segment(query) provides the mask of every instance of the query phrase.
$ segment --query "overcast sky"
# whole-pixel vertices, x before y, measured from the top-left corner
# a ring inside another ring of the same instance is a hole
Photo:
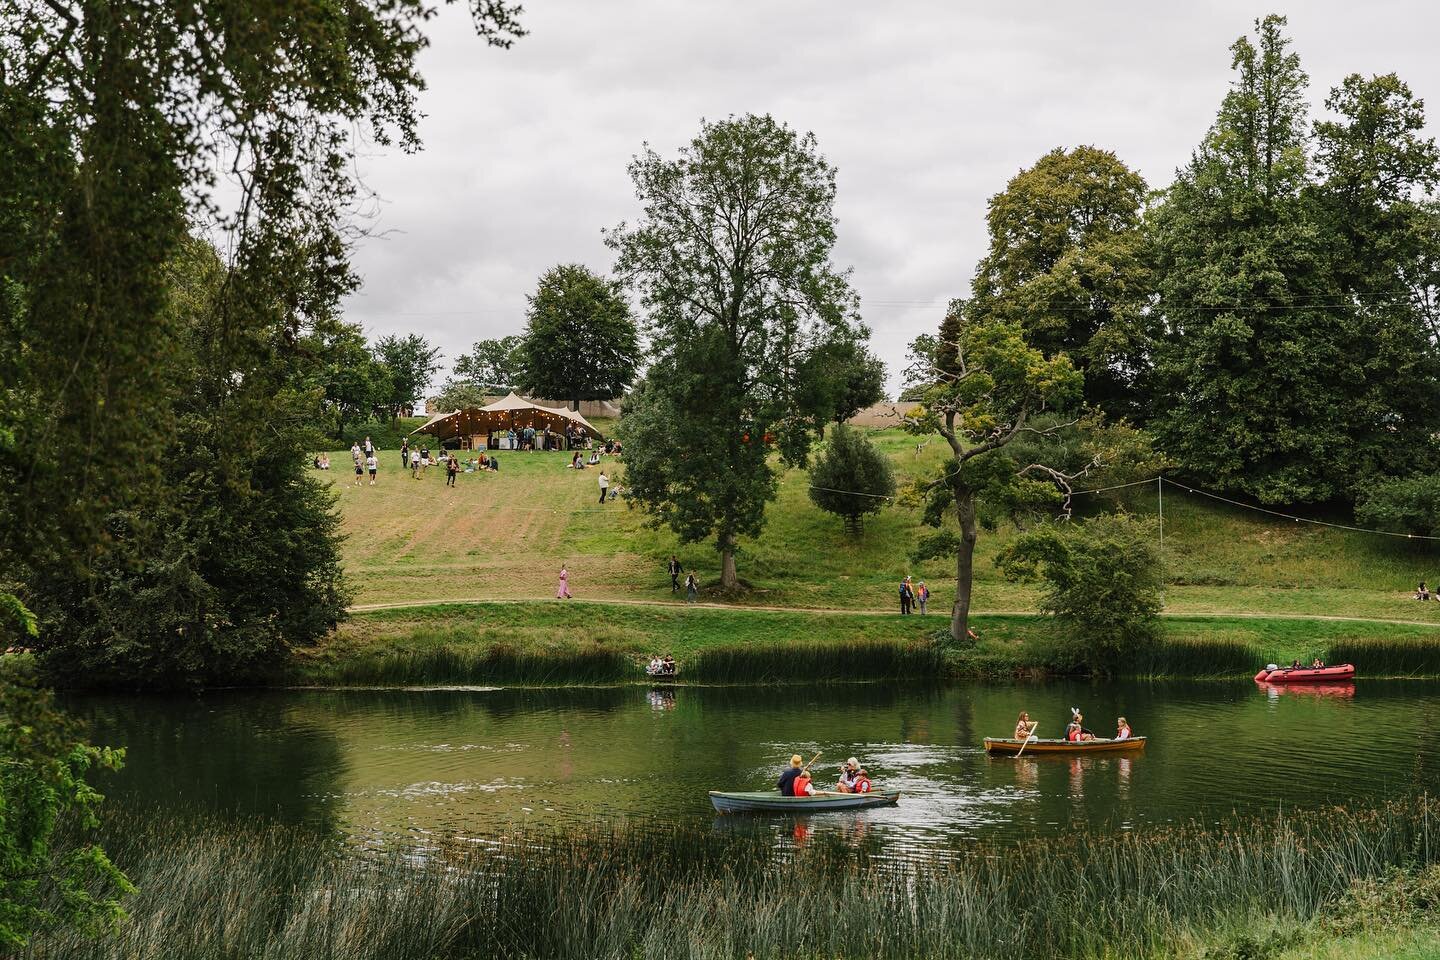
[[[985,203],[1014,173],[1054,147],[1090,144],[1114,151],[1154,186],[1166,185],[1207,129],[1230,80],[1228,45],[1267,12],[1287,13],[1317,111],[1328,89],[1349,73],[1397,73],[1440,111],[1440,11],[1428,3],[1339,0],[1265,5],[1231,2],[964,3],[928,2],[851,3],[813,0],[528,0],[523,20],[530,33],[507,51],[486,47],[473,33],[464,1],[444,9],[428,26],[433,45],[421,56],[424,151],[416,155],[370,151],[361,162],[362,177],[381,199],[377,236],[363,241],[355,260],[364,285],[346,309],[371,334],[421,332],[453,359],[478,339],[521,332],[527,295],[548,266],[574,260],[606,273],[613,263],[600,232],[637,212],[625,165],[645,141],[667,157],[696,133],[699,119],[766,111],[801,131],[813,131],[838,173],[836,264],[851,267],[874,349],[889,365],[893,391],[909,340],[937,326],[947,299],[965,293],[977,259],[985,251]]]

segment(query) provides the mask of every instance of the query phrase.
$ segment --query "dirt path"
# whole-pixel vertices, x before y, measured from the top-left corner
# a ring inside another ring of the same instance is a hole
[[[898,616],[898,611],[891,609],[753,605],[738,605],[709,602],[686,603],[678,601],[636,599],[576,598],[566,602],[581,605],[621,605],[645,607],[678,608],[689,607],[740,612],[800,613],[821,615]],[[1267,620],[1306,620],[1366,623],[1440,628],[1440,624],[1428,621],[1332,615],[1227,611],[1202,612],[1163,612],[1160,616],[1172,618],[1225,618]],[[504,598],[461,598],[362,604],[354,605],[347,609],[353,613],[419,608],[442,605],[519,604],[545,602],[548,598],[529,596]],[[972,616],[1032,616],[1036,611],[1016,610],[972,610]],[[930,616],[945,618],[946,614],[938,613]]]

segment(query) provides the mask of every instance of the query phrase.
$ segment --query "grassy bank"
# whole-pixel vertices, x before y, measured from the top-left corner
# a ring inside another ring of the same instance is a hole
[[[536,601],[436,605],[359,613],[320,647],[302,652],[280,682],[325,684],[600,683],[642,678],[642,666],[652,655],[668,653],[678,658],[685,680],[711,682],[1010,676],[1074,670],[1075,656],[1045,619],[1033,616],[981,616],[974,621],[981,639],[970,648],[940,650],[934,638],[946,626],[944,617],[729,609],[700,607]],[[1262,664],[1320,657],[1332,662],[1355,661],[1365,676],[1440,676],[1440,631],[1429,627],[1335,621],[1208,617],[1164,619],[1162,644],[1130,665],[1127,675],[1163,677],[1249,677]]]
[[[260,825],[185,824],[128,812],[109,827],[111,853],[143,891],[128,904],[132,919],[114,936],[93,941],[64,935],[38,938],[24,957],[61,960],[151,957],[386,958],[754,958],[862,956],[914,960],[925,958],[1267,957],[1327,938],[1365,938],[1429,916],[1440,875],[1428,869],[1440,853],[1436,802],[1424,797],[1370,809],[1321,811],[1296,820],[1239,821],[1216,827],[1190,827],[971,848],[917,863],[896,863],[862,840],[814,842],[802,848],[778,847],[769,831],[715,830],[710,825],[600,828],[563,837],[513,836],[356,856],[326,837]],[[1398,868],[1412,871],[1404,882],[1368,883]]]
[[[596,470],[568,471],[565,453],[501,453],[501,472],[462,475],[453,489],[435,469],[418,482],[400,470],[398,452],[382,443],[380,484],[354,488],[344,471],[333,473],[346,535],[345,562],[361,603],[455,599],[536,599],[553,595],[555,573],[567,563],[577,596],[598,599],[671,599],[664,563],[673,552],[707,584],[717,576],[717,556],[710,544],[679,546],[668,531],[646,528],[643,515],[618,503],[596,504]],[[1417,580],[1440,581],[1440,553],[1428,544],[1286,522],[1171,489],[1165,496],[1165,557],[1170,576],[1165,603],[1172,614],[1211,615],[1239,612],[1355,616],[1440,622],[1440,604],[1408,600]],[[948,609],[953,595],[953,563],[908,560],[921,531],[915,511],[892,505],[867,521],[863,538],[849,539],[837,519],[820,511],[808,500],[806,472],[785,471],[762,536],[741,544],[740,573],[754,588],[739,602],[795,607],[892,609],[898,580],[908,573],[929,582],[937,611]],[[1009,583],[997,574],[992,558],[1014,532],[1003,527],[982,535],[976,558],[976,605],[982,611],[1032,612],[1037,604],[1034,587]],[[941,454],[933,442],[917,453],[915,437],[889,429],[873,435],[876,444],[890,456],[901,481],[937,466]],[[1138,515],[1156,514],[1155,491],[1139,489],[1125,502]],[[623,466],[607,460],[606,467],[623,486]]]

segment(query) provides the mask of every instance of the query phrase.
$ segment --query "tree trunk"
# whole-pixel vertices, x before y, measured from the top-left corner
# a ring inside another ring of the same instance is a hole
[[[727,534],[722,536],[721,542],[722,562],[720,586],[723,591],[738,591],[740,586],[736,570],[734,537]]]
[[[973,554],[978,535],[975,504],[972,496],[957,499],[957,515],[961,529],[961,544],[957,554],[956,597],[952,610],[951,637],[958,643],[966,644],[970,642],[968,627],[973,574]]]

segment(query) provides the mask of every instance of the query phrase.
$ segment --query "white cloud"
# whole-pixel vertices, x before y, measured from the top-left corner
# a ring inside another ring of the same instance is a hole
[[[897,376],[909,339],[936,326],[947,299],[964,293],[985,243],[984,204],[1013,174],[1053,147],[1087,143],[1113,150],[1155,185],[1164,185],[1200,139],[1229,83],[1229,44],[1271,8],[1228,1],[1170,6],[1136,0],[1085,4],[841,3],[809,0],[679,3],[672,0],[532,0],[523,19],[531,33],[507,52],[488,48],[473,34],[464,2],[446,7],[428,27],[433,41],[419,64],[430,88],[422,95],[424,152],[371,154],[360,163],[365,180],[385,200],[375,228],[388,233],[362,242],[355,259],[365,287],[348,304],[348,313],[371,333],[422,332],[453,358],[477,339],[520,331],[527,295],[542,271],[558,262],[579,261],[604,271],[612,264],[599,230],[636,213],[625,164],[646,140],[664,155],[693,137],[700,118],[767,110],[799,130],[813,131],[839,173],[837,264],[851,266],[876,349]],[[1312,102],[1349,72],[1397,72],[1421,96],[1440,96],[1440,62],[1432,55],[1437,16],[1426,3],[1317,1],[1281,9],[1312,82]]]

